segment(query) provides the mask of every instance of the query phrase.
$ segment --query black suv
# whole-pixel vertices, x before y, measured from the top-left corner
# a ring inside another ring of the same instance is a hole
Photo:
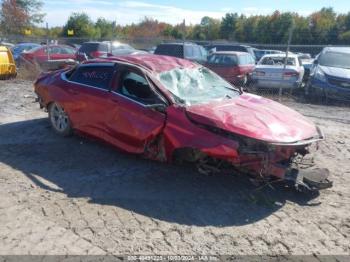
[[[205,63],[207,60],[207,52],[202,46],[192,43],[165,43],[158,45],[154,52],[154,54],[159,55],[163,55],[181,58],[186,59],[200,63]]]

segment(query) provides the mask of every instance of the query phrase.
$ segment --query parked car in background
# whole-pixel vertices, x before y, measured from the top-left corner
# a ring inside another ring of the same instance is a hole
[[[20,43],[11,48],[12,53],[17,66],[21,65],[20,64],[20,59],[21,55],[23,52],[27,52],[34,48],[40,47],[42,45],[35,43]]]
[[[10,49],[5,46],[1,46],[0,44],[0,80],[5,80],[16,77],[17,74],[16,67],[13,56]]]
[[[209,52],[209,54],[214,52],[223,51],[228,51],[245,52],[251,54],[255,61],[257,61],[254,50],[256,49],[250,46],[234,44],[210,44],[212,45],[207,45],[206,48]]]
[[[8,42],[2,41],[0,41],[0,46],[4,46],[10,49],[16,45],[13,44]]]
[[[261,58],[265,55],[272,54],[281,54],[285,52],[278,50],[266,50],[258,49],[254,49],[254,53],[256,58],[256,61],[259,62]]]
[[[50,123],[54,131],[61,136],[69,136],[73,130],[102,140],[127,152],[143,156],[150,159],[166,162],[186,162],[196,164],[200,173],[206,174],[230,170],[234,174],[240,171],[261,182],[270,183],[283,180],[301,190],[316,190],[333,186],[327,178],[328,173],[323,170],[299,170],[293,167],[294,159],[309,154],[308,147],[315,142],[323,139],[322,132],[314,124],[297,112],[283,105],[259,96],[241,92],[209,69],[188,60],[156,55],[135,55],[114,57],[88,61],[73,68],[41,75],[34,85],[40,105],[48,110]]]
[[[275,54],[271,55],[267,55],[263,56],[257,65],[252,75],[252,79],[255,88],[275,88],[292,89],[299,88],[302,84],[304,73],[304,68],[300,60],[297,55],[291,54],[290,53],[286,61],[286,54]]]
[[[310,98],[318,98],[348,100],[350,100],[350,48],[346,47],[326,47],[316,58],[310,72],[310,77],[305,89],[305,94]]]
[[[154,54],[159,55],[170,56],[174,57],[181,58],[197,62],[203,64],[207,61],[207,51],[201,46],[194,43],[186,42],[185,43],[181,42],[182,43],[163,43],[157,46],[157,47],[154,52]]]
[[[21,54],[21,63],[23,62],[28,63],[32,63],[32,64],[36,63],[40,65],[51,60],[66,60],[70,59],[72,60],[76,60],[76,49],[66,45],[51,45],[47,46],[45,45],[43,46],[39,46]]]
[[[255,65],[255,60],[250,54],[245,52],[240,52],[221,51],[215,52],[208,56],[208,60],[206,66],[213,71],[229,82],[236,86],[244,86],[250,81],[252,72],[254,71]]]
[[[77,60],[80,62],[84,61],[88,59],[93,59],[98,58],[105,57],[109,55],[117,55],[123,53],[128,54],[128,52],[131,52],[135,50],[133,47],[127,44],[122,43],[118,42],[112,42],[106,41],[104,42],[89,42],[83,43],[77,52]]]

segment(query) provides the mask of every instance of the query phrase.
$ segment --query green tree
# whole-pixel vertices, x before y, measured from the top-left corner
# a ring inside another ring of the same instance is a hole
[[[220,29],[220,36],[222,37],[220,38],[233,40],[235,37],[235,33],[236,25],[238,18],[239,17],[237,13],[227,13],[223,18],[221,22]]]
[[[201,19],[200,28],[200,35],[204,35],[206,40],[212,40],[219,39],[220,37],[220,31],[221,21],[213,18],[206,16]]]
[[[313,13],[310,17],[310,23],[311,33],[313,40],[314,44],[329,43],[331,42],[332,31],[336,28],[336,14],[332,8],[322,8],[319,12]]]
[[[23,34],[25,28],[26,29],[35,26],[35,24],[42,22],[44,15],[41,11],[42,5],[43,5],[42,1],[34,0],[3,0],[1,4],[0,15],[0,29],[3,33],[8,34]]]
[[[73,13],[69,18],[67,22],[63,27],[62,36],[68,37],[68,30],[73,30],[74,32],[74,37],[80,37],[84,38],[97,39],[101,37],[101,33],[100,31],[95,29],[95,25],[94,24],[88,15],[84,13]]]
[[[95,29],[98,30],[99,30],[101,38],[106,39],[112,39],[115,34],[116,22],[112,21],[109,21],[104,18],[99,18],[95,24]]]
[[[29,24],[33,25],[44,22],[43,21],[43,17],[44,19],[45,14],[41,12],[43,5],[43,1],[37,0],[16,0],[17,5],[18,5],[23,9],[24,9],[29,18]]]

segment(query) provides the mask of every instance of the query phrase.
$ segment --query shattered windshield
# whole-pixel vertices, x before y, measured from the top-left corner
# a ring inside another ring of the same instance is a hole
[[[194,68],[178,68],[159,74],[158,78],[163,85],[176,97],[179,102],[188,105],[207,103],[213,101],[219,101],[225,99],[232,99],[240,95],[239,91],[230,84],[208,69],[204,67],[198,67]]]

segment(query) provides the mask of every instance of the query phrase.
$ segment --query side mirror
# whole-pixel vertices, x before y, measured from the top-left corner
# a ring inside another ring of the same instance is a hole
[[[163,113],[165,113],[167,108],[168,107],[164,104],[158,103],[160,104],[154,104],[146,105],[146,108],[150,108],[149,109]]]
[[[316,58],[313,63],[315,65],[319,64],[318,63],[318,60]]]

